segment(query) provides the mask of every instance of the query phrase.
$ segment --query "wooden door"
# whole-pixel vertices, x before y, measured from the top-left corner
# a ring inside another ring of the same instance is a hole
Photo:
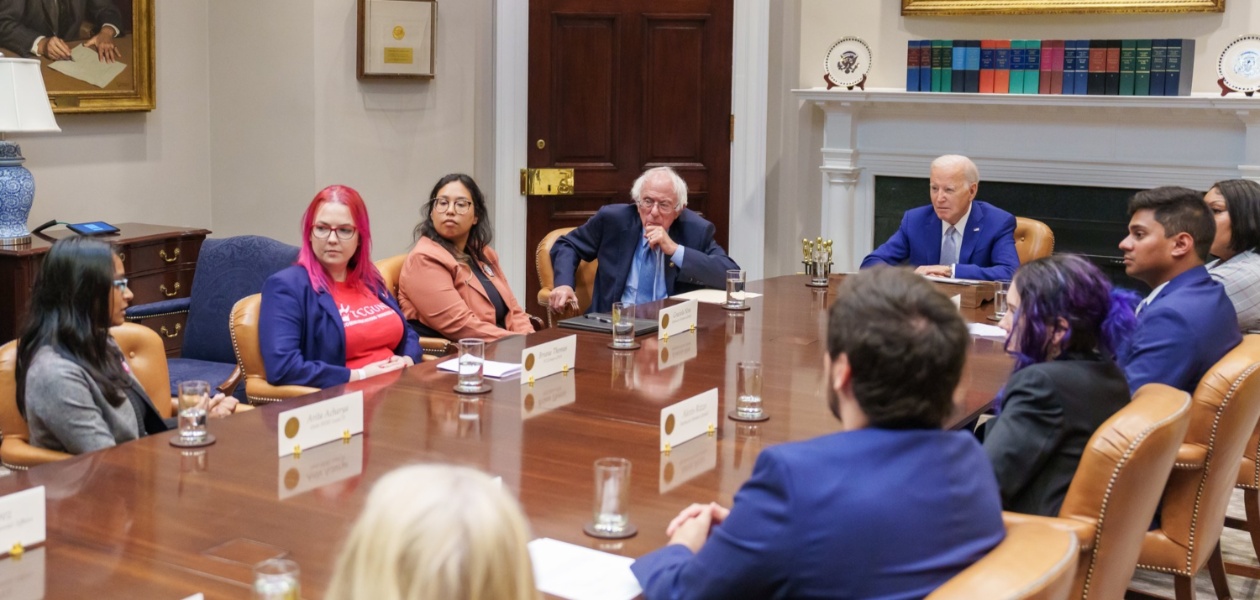
[[[538,242],[552,229],[582,225],[604,204],[629,202],[632,183],[647,168],[665,165],[674,167],[689,185],[688,206],[717,225],[717,241],[726,247],[729,209],[730,129],[733,0],[530,0],[528,131],[529,139],[528,167],[574,168],[575,193],[571,196],[529,196],[527,212],[527,292],[524,303],[529,312],[545,316],[536,298],[540,288],[534,257]]]

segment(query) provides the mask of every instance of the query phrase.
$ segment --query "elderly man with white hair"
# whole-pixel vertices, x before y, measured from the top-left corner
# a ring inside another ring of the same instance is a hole
[[[931,204],[906,211],[898,230],[890,239],[866,257],[861,264],[861,269],[881,264],[896,265],[908,264],[916,267],[916,272],[926,275],[981,280],[1010,280],[1019,263],[1013,235],[1016,223],[1014,216],[983,201],[974,201],[978,189],[979,175],[975,164],[965,156],[945,155],[933,160],[930,171]]]

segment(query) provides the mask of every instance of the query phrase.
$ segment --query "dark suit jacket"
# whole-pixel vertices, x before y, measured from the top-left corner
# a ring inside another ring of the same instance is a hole
[[[996,483],[979,444],[965,431],[862,429],[763,449],[750,479],[739,489],[727,520],[712,529],[709,539],[696,555],[682,545],[670,545],[639,558],[631,567],[647,599],[714,598],[831,598],[898,599],[921,598],[993,548],[1005,535]]]
[[[93,33],[98,32],[104,23],[112,24],[124,31],[128,29],[129,23],[124,23],[122,15],[110,0],[64,0],[62,10],[69,10],[71,18],[61,22],[53,20],[53,0],[2,0],[0,4],[0,46],[19,53],[22,57],[32,57],[31,47],[39,36],[55,36],[70,41],[78,39],[79,26],[83,20],[91,20],[94,26]]]
[[[1088,441],[1100,425],[1129,402],[1130,394],[1123,372],[1113,362],[1098,355],[1074,355],[1054,361],[1030,365],[1014,373],[1007,382],[1000,415],[987,423],[983,446],[993,466],[1002,496],[1004,509],[1027,514],[1057,516]]]
[[[268,382],[274,385],[300,385],[324,388],[349,382],[350,370],[346,367],[345,332],[341,317],[330,291],[317,292],[311,284],[308,273],[303,267],[296,265],[280,271],[268,278],[263,285],[259,325],[259,342]],[[394,350],[395,355],[411,357],[415,363],[420,363],[422,350],[416,333],[407,325],[397,302],[388,292],[380,291],[377,296],[394,310],[403,325],[403,338]]]
[[[554,266],[554,286],[574,286],[576,269],[581,261],[599,260],[589,312],[608,312],[622,297],[637,246],[643,238],[643,225],[636,206],[632,204],[605,205],[586,223],[556,240],[550,254]],[[715,226],[689,209],[684,209],[670,227],[668,233],[674,242],[686,248],[683,267],[679,268],[669,261],[664,277],[667,294],[671,295],[703,288],[725,289],[725,271],[740,268],[714,240]]]
[[[1013,235],[1016,221],[1013,215],[982,201],[973,201],[954,274],[957,278],[983,280],[1010,280],[1019,263]],[[861,268],[866,268],[880,264],[921,266],[941,264],[942,222],[930,205],[906,211],[897,232],[862,261]]]
[[[1200,265],[1172,279],[1138,315],[1138,326],[1129,344],[1118,353],[1120,363],[1125,373],[1131,393],[1147,383],[1156,382],[1172,386],[1192,394],[1205,372],[1241,341],[1235,310],[1222,285],[1213,280],[1205,268]]]

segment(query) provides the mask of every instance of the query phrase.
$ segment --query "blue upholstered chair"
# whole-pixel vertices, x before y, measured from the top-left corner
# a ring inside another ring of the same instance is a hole
[[[230,314],[233,306],[240,299],[260,292],[264,282],[270,275],[296,262],[298,248],[262,236],[239,236],[222,239],[207,239],[201,247],[190,297],[130,307],[127,312],[127,320],[143,323],[145,319],[183,311],[187,313],[181,356],[170,360],[169,367],[172,395],[177,394],[176,387],[179,381],[195,379],[208,381],[225,393],[231,394],[236,391],[241,377],[236,360],[229,327]],[[244,400],[243,387],[235,396]]]

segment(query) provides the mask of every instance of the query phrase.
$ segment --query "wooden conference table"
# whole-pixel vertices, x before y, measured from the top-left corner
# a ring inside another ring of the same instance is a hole
[[[494,382],[491,394],[461,397],[451,390],[456,378],[427,363],[402,372],[346,385],[209,424],[218,443],[192,452],[169,446],[167,433],[0,478],[0,495],[37,485],[47,486],[48,541],[19,560],[0,560],[0,597],[21,598],[13,582],[41,586],[47,597],[116,597],[183,598],[198,591],[210,598],[248,598],[252,564],[282,553],[299,563],[304,598],[323,598],[340,547],[375,480],[394,468],[422,461],[469,465],[498,476],[519,497],[536,535],[634,557],[666,544],[665,526],[686,504],[716,500],[727,505],[750,473],[762,447],[838,431],[841,425],[826,408],[825,342],[826,308],[834,291],[807,288],[805,276],[786,276],[749,284],[749,291],[764,293],[747,312],[730,312],[702,303],[696,332],[672,336],[668,343],[641,337],[642,349],[627,354],[607,349],[608,335],[555,328],[491,345],[486,352],[491,360],[517,361],[524,347],[569,335],[578,335],[578,360],[574,371],[538,380],[532,388],[514,380]],[[771,419],[760,423],[719,422],[715,436],[696,438],[664,455],[658,451],[660,409],[716,386],[724,414],[733,408],[736,363],[756,359],[764,363],[763,399]],[[304,451],[300,458],[277,458],[277,413],[357,389],[365,393],[365,434]],[[639,527],[638,536],[618,542],[585,537],[581,526],[591,518],[594,460],[617,455],[632,460],[631,520]],[[975,339],[952,423],[960,424],[982,410],[1006,379],[1012,364],[997,341]],[[987,306],[963,314],[981,322],[991,309]]]

